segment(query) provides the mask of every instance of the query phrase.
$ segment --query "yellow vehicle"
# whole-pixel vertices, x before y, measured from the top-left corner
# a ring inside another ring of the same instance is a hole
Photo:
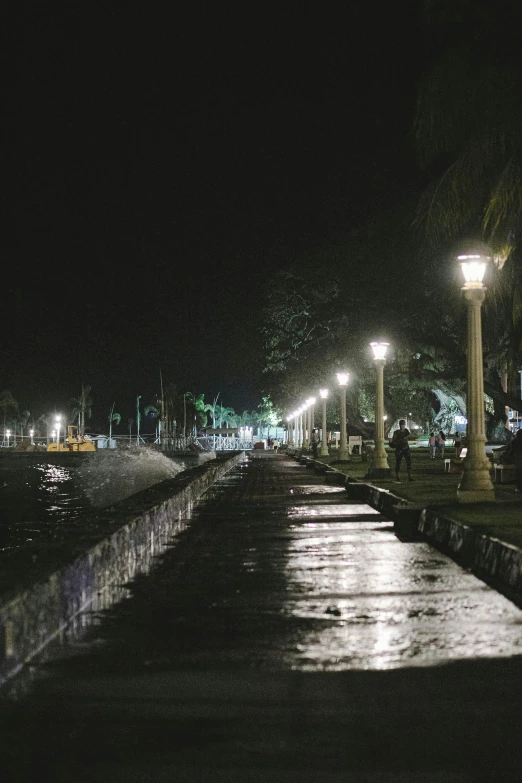
[[[96,451],[94,442],[92,440],[86,439],[78,432],[78,427],[75,425],[68,425],[68,434],[66,440],[58,445],[56,442],[52,442],[48,445],[47,450],[49,452],[55,451],[64,452],[92,452]]]

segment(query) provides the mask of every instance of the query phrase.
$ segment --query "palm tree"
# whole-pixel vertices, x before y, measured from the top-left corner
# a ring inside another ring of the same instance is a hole
[[[224,406],[216,405],[215,410],[215,415],[217,423],[220,429],[224,423],[228,428],[229,425],[233,426],[234,422],[234,418],[235,412],[233,408]]]
[[[197,427],[204,428],[207,424],[207,418],[205,410],[204,395],[205,394],[195,395],[191,392],[185,392],[185,399],[189,401],[192,404],[194,413],[194,421],[193,430],[195,435]]]
[[[439,2],[428,22],[430,39],[441,33],[440,55],[421,82],[415,124],[415,137],[421,163],[427,168],[439,167],[439,175],[423,194],[418,208],[417,221],[426,231],[429,239],[439,241],[473,230],[479,231],[497,254],[500,262],[506,257],[513,243],[515,229],[520,225],[522,216],[522,106],[520,100],[522,85],[522,71],[506,38],[510,34],[508,21],[496,7],[451,0],[451,14],[445,15]],[[448,40],[456,41],[448,50]]]
[[[159,409],[152,405],[147,405],[144,409],[144,415],[148,418],[153,420],[158,418],[159,414]],[[158,432],[156,427],[156,439],[158,436]]]
[[[73,420],[77,417],[79,434],[83,436],[85,432],[85,420],[91,416],[92,412],[92,399],[90,396],[91,386],[84,386],[82,383],[81,391],[78,398],[72,398],[70,402],[74,405],[72,412]]]
[[[121,414],[114,412],[115,402],[113,402],[112,406],[111,406],[108,419],[109,423],[109,446],[112,439],[112,429],[113,421],[116,426],[121,422]]]
[[[31,415],[29,411],[26,410],[18,414],[17,424],[20,425],[20,433],[23,440],[24,430],[27,425],[27,423]],[[15,434],[15,442],[16,440],[16,425],[14,430]]]
[[[3,426],[4,434],[8,422],[17,417],[19,409],[18,403],[9,390],[3,390],[0,394],[0,414],[3,419]]]
[[[211,411],[212,427],[214,430],[216,427],[216,411],[218,398],[220,393],[219,392],[212,403],[205,404],[204,409],[206,411]]]

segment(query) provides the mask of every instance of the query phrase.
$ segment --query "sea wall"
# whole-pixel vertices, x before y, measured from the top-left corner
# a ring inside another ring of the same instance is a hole
[[[125,584],[135,576],[149,570],[154,560],[188,523],[194,505],[213,484],[245,458],[243,451],[215,459],[188,470],[115,504],[98,515],[100,524],[97,539],[82,553],[31,583],[25,574],[25,585],[0,596],[0,685],[16,673],[54,638],[65,631],[74,639],[81,634],[84,617],[79,614],[88,609],[93,612],[106,608],[126,595]]]

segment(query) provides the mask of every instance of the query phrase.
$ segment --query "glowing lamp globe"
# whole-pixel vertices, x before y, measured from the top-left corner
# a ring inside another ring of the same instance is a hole
[[[312,397],[307,400],[307,403],[309,406],[313,406],[315,404],[316,400],[316,398],[314,397]]]
[[[322,399],[326,399],[328,396],[328,389],[320,389],[319,394],[320,392],[320,396]]]
[[[349,377],[349,373],[341,372],[340,372],[336,374],[340,387],[341,386],[346,386],[348,382]]]
[[[483,280],[489,258],[488,256],[473,254],[458,255],[465,282],[464,289],[483,288]]]
[[[384,342],[374,342],[376,341],[370,343],[374,355],[374,359],[378,360],[382,360],[386,358],[386,353],[390,343]]]

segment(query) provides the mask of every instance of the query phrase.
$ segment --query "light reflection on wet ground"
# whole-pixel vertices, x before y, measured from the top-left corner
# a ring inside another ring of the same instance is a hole
[[[505,657],[521,654],[522,613],[509,601],[425,543],[401,543],[393,533],[391,524],[365,503],[339,503],[339,493],[318,501],[318,493],[306,492],[300,500],[287,491],[298,486],[303,469],[285,457],[255,457],[214,486],[196,510],[192,520],[150,576],[132,585],[132,598],[110,611],[97,630],[95,668],[117,665],[125,669],[156,668],[247,667],[310,671],[371,670],[433,665],[461,659]]]

